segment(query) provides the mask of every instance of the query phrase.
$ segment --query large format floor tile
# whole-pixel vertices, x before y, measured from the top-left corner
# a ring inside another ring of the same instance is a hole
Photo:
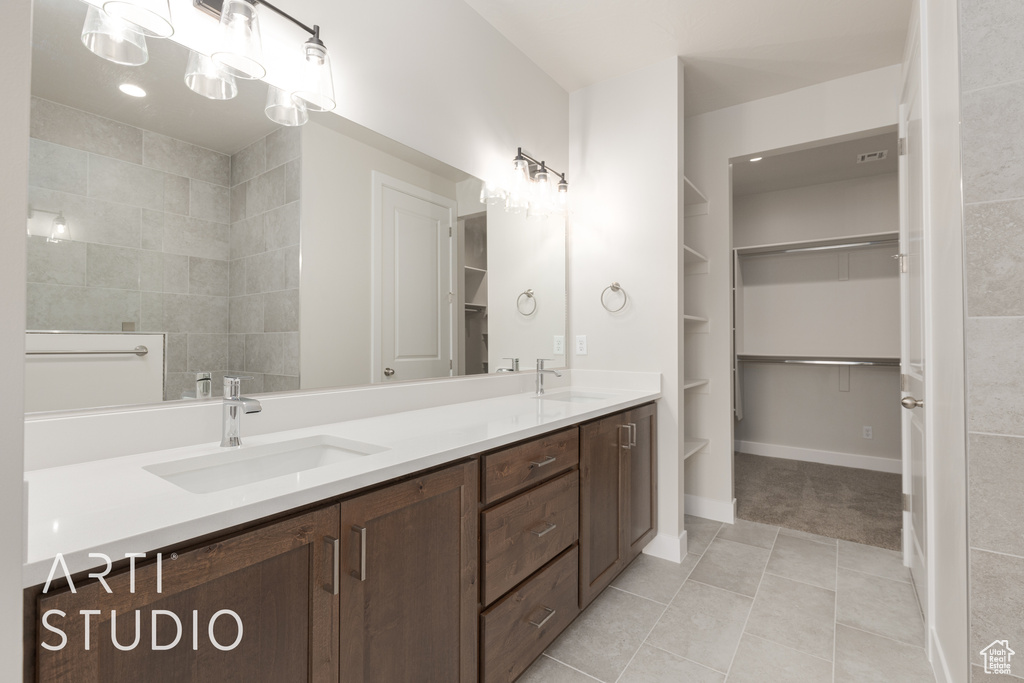
[[[640,649],[617,683],[678,683],[682,681],[689,683],[724,683],[725,675],[660,649],[644,644]]]
[[[912,584],[886,579],[841,568],[838,574],[836,622],[897,640],[914,646],[923,647],[925,643],[923,623]]]
[[[612,583],[614,587],[667,605],[676,594],[691,571],[700,559],[699,555],[689,554],[685,556],[681,564],[642,554]]]
[[[910,569],[904,566],[902,554],[898,552],[872,546],[840,540],[838,565],[843,568],[894,580],[906,582],[911,582]]]
[[[613,682],[618,678],[665,609],[664,605],[612,588],[604,591],[566,630],[547,651],[550,656],[575,668],[603,681]]]
[[[689,554],[702,554],[707,548],[723,524],[715,521],[689,515],[685,515],[684,520],[684,527],[687,533],[687,549]]]
[[[767,573],[824,588],[834,590],[836,585],[837,561],[836,545],[827,545],[807,539],[780,534],[774,546],[766,568]]]
[[[650,644],[723,673],[727,672],[738,643],[752,603],[751,599],[735,593],[688,580],[684,585],[647,639]]]
[[[779,531],[779,527],[743,520],[737,519],[734,524],[723,524],[716,538],[728,540],[771,550]]]
[[[931,683],[935,680],[924,649],[844,626],[839,624],[836,633],[835,672],[835,683],[866,683],[896,681],[903,683]]]
[[[826,660],[832,661],[835,615],[835,592],[771,575],[766,574],[762,582],[746,627],[746,632]]]
[[[593,683],[596,679],[586,675],[545,655],[543,655],[536,660],[532,666],[517,679],[517,683]]]
[[[830,662],[745,633],[742,639],[727,680],[731,683],[831,683],[833,668]]]
[[[751,597],[755,594],[770,553],[767,549],[757,547],[716,538],[704,553],[700,561],[689,576],[690,580],[701,582]]]

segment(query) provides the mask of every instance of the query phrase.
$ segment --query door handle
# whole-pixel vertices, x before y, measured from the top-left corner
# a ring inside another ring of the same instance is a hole
[[[340,588],[339,584],[340,564],[340,539],[325,535],[324,540],[327,546],[332,565],[331,578],[331,582],[324,586],[327,591],[333,595],[338,595]]]
[[[383,373],[386,377],[390,377],[394,375],[395,374],[395,370],[389,367],[384,369]]]
[[[541,620],[537,621],[533,619],[529,619],[529,624],[534,626],[539,629],[543,627],[547,622],[549,620],[553,617],[557,610],[547,607],[542,607],[542,609],[546,614]]]
[[[630,434],[630,441],[629,443],[630,447],[636,446],[637,442],[636,438],[637,428],[635,423],[628,423],[629,430]]]
[[[544,522],[544,526],[543,530],[535,529],[530,530],[530,532],[538,537],[542,537],[556,528],[557,526],[556,524],[548,522]]]
[[[620,444],[621,442],[621,430],[626,428],[627,432],[625,443],[621,443],[621,448],[627,450],[631,450],[632,444],[631,434],[632,434],[629,424],[619,425],[618,429],[620,430]]]
[[[902,408],[911,409],[919,407],[924,407],[924,401],[916,399],[911,396],[905,396],[901,401]]]
[[[361,582],[366,580],[366,528],[358,525],[353,525],[350,530],[359,535],[360,542],[359,551],[359,569],[350,572],[353,577],[357,578]]]

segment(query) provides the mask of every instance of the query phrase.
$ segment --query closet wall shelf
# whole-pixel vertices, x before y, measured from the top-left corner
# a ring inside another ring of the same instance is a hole
[[[900,359],[891,357],[878,357],[866,358],[862,357],[790,356],[766,355],[749,355],[741,354],[736,357],[740,362],[759,363],[801,364],[810,365],[845,366],[867,366],[900,367]]]
[[[851,249],[890,244],[897,245],[899,237],[898,232],[883,232],[831,238],[757,245],[734,248],[735,253],[742,256],[807,252],[814,251],[828,251],[840,249]]]
[[[709,439],[684,439],[683,460],[688,458],[701,450],[709,443]]]
[[[708,212],[708,199],[689,179],[684,176],[683,180],[684,200],[684,216],[689,216],[706,215]]]
[[[688,246],[684,245],[684,266],[686,274],[708,273],[708,262],[707,257]]]
[[[709,318],[699,316],[691,315],[686,315],[684,314],[683,318],[686,323],[707,323]]]
[[[685,379],[684,382],[683,389],[686,390],[694,388],[705,385],[709,383],[709,379]]]

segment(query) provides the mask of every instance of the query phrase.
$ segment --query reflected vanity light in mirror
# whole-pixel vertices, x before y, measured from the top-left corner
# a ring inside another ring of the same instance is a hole
[[[533,219],[542,219],[552,215],[563,215],[567,205],[568,183],[564,174],[548,168],[545,161],[539,161],[524,153],[520,146],[513,161],[513,168],[508,191],[504,192],[500,189],[488,183],[483,186],[480,197],[480,202],[490,205],[497,204],[503,197],[506,210],[515,213],[526,213],[527,217]],[[559,176],[557,186],[552,180],[552,174]]]
[[[103,4],[103,9],[108,15],[130,23],[137,27],[139,31],[150,37],[167,38],[174,34],[174,29],[170,19],[169,5],[168,0],[109,0]]]
[[[212,59],[233,76],[243,79],[262,79],[266,74],[266,69],[263,63],[263,53],[257,6],[246,0],[225,0],[220,18],[220,28],[219,45],[211,55]]]
[[[82,44],[96,55],[114,63],[129,66],[138,66],[146,63],[149,56],[145,36],[126,22],[111,16],[98,7],[89,6],[81,35]]]
[[[309,118],[308,110],[304,101],[274,86],[269,86],[265,112],[268,118],[276,123],[286,126],[300,126],[305,124]]]
[[[308,109],[315,112],[324,112],[333,110],[336,106],[330,58],[329,54],[319,36],[319,26],[313,26],[313,35],[304,45],[304,53],[305,57],[300,88],[293,93],[294,97],[304,101]]]
[[[209,57],[191,50],[185,76],[184,82],[190,90],[202,96],[212,100],[229,100],[237,96],[238,88],[234,77],[223,69]]]

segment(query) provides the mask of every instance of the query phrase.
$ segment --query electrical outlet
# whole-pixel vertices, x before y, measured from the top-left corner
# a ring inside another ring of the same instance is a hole
[[[587,339],[586,335],[576,335],[576,355],[587,355]]]
[[[871,426],[863,426],[863,439],[873,439],[873,431]]]
[[[564,335],[554,335],[553,352],[554,355],[564,355],[565,351],[564,349],[565,339]]]

